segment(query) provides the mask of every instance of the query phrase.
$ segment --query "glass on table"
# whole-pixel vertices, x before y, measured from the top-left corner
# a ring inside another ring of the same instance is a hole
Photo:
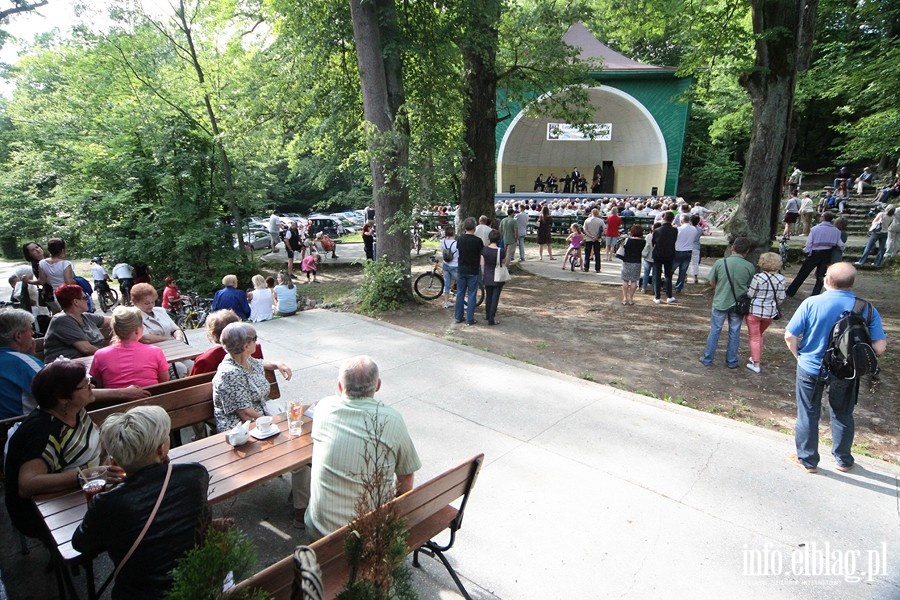
[[[287,403],[288,432],[292,436],[297,436],[302,435],[303,415],[305,408],[300,400],[294,400]]]
[[[78,479],[87,502],[96,495],[105,490],[108,482],[108,466],[101,466],[82,468],[78,469]]]

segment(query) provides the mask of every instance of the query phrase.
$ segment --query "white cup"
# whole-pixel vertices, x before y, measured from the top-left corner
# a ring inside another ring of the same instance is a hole
[[[255,423],[258,430],[262,433],[266,433],[270,432],[273,426],[272,420],[273,421],[272,417],[268,416],[264,416],[256,419]]]

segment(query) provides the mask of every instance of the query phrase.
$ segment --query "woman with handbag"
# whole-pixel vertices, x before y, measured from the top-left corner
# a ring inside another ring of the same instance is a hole
[[[643,229],[641,225],[633,225],[629,231],[629,235],[625,242],[616,253],[616,257],[623,261],[622,270],[622,305],[634,305],[634,296],[637,288],[641,270],[642,253],[646,246],[646,241],[643,237]]]
[[[179,559],[201,541],[210,520],[207,499],[209,476],[205,467],[197,463],[173,464],[168,461],[170,418],[163,408],[156,406],[140,406],[123,413],[111,414],[101,426],[100,438],[112,461],[127,473],[124,483],[91,499],[86,515],[71,539],[73,547],[83,554],[93,555],[106,550],[116,567],[110,578],[115,580],[112,599],[164,597],[172,584],[172,570]],[[105,584],[96,597],[101,597]]]
[[[746,367],[756,373],[761,373],[761,357],[763,342],[763,334],[770,324],[781,317],[780,302],[784,300],[786,292],[786,280],[779,272],[782,267],[780,254],[769,252],[761,255],[758,261],[760,272],[754,275],[748,288],[747,295],[751,297],[750,311],[746,317],[748,332],[750,352],[750,360]]]
[[[509,280],[509,272],[505,265],[506,249],[500,249],[498,245],[502,237],[498,230],[492,229],[488,236],[489,245],[482,250],[481,261],[481,267],[485,289],[485,306],[486,312],[485,317],[490,327],[498,324],[495,318],[501,291],[505,282]]]

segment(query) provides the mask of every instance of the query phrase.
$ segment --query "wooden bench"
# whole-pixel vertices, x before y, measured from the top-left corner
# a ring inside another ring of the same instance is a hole
[[[444,555],[454,544],[456,531],[461,528],[465,508],[484,458],[482,453],[391,501],[399,517],[405,520],[408,536],[407,543],[409,551],[414,553],[413,564],[419,568],[418,553],[423,552],[440,560],[450,574],[465,599],[471,600],[457,574]],[[344,588],[350,577],[350,567],[344,554],[344,542],[350,528],[345,526],[309,545],[315,552],[322,574],[326,599],[335,598]],[[255,589],[264,590],[278,600],[290,600],[292,583],[294,578],[293,556],[289,556],[238,584],[234,590]],[[450,533],[449,541],[443,546],[431,539],[448,529]],[[450,504],[461,498],[459,509]]]
[[[90,410],[88,414],[96,425],[101,425],[109,415],[125,411],[136,406],[155,405],[163,407],[170,416],[172,432],[175,432],[185,427],[201,423],[214,418],[212,397],[213,393],[212,373],[181,379],[151,387],[158,388],[170,383],[174,384],[191,380],[194,384],[187,387],[176,386],[171,391],[163,391],[147,398],[110,405]],[[280,398],[280,392],[274,371],[266,370],[265,375],[270,384],[270,399]]]

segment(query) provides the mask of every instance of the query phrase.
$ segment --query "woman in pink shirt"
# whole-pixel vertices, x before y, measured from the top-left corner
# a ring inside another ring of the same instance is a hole
[[[115,343],[95,353],[89,372],[98,387],[114,389],[124,388],[132,385],[143,387],[169,381],[169,367],[163,351],[159,347],[139,342],[143,334],[142,313],[139,308],[119,306],[113,311],[112,326],[116,339]]]

